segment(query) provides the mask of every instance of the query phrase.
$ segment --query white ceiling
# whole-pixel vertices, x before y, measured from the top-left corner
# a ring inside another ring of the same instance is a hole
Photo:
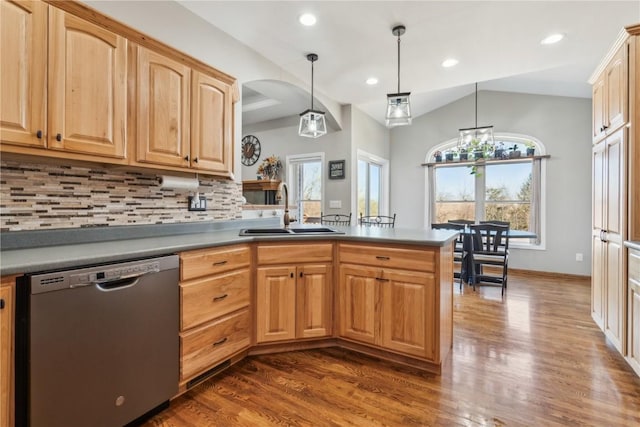
[[[278,1],[178,1],[182,5],[305,82],[310,83],[310,65],[305,54],[318,53],[319,59],[315,64],[314,89],[339,103],[355,105],[383,123],[386,94],[397,92],[397,41],[390,31],[394,25],[403,24],[407,29],[401,40],[401,91],[410,91],[414,118],[473,92],[474,82],[479,82],[479,91],[484,89],[590,98],[591,90],[587,80],[616,38],[623,26],[640,22],[640,1]],[[246,82],[243,88],[243,123],[255,123],[299,113],[309,107],[309,94],[285,82]],[[306,11],[315,14],[319,20],[314,27],[302,27],[297,18]],[[566,38],[556,45],[544,46],[539,43],[547,34],[562,32]],[[440,65],[448,57],[459,59],[459,65],[447,70]],[[368,86],[364,81],[373,75],[379,79],[377,86]]]

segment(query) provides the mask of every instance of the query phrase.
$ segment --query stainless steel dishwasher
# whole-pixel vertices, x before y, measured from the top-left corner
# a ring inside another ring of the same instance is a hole
[[[123,426],[166,402],[177,393],[179,376],[179,322],[178,255],[27,276],[24,292],[18,294],[18,327],[16,343],[19,353],[17,359],[16,408],[17,425],[44,426]]]

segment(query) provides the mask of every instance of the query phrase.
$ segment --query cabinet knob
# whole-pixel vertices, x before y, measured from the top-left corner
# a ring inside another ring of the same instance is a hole
[[[56,134],[56,139],[58,142],[62,141],[62,135],[59,133]]]
[[[198,163],[198,158],[197,156],[194,160],[195,163]]]
[[[42,139],[43,134],[42,130],[38,130],[36,133],[36,137],[39,139]]]
[[[304,272],[300,272],[300,277],[302,278],[304,274],[302,273]]]
[[[188,155],[184,157],[185,162],[186,161],[189,161],[189,155]]]
[[[5,301],[4,299],[0,299],[0,309],[4,309],[5,307]]]
[[[605,125],[603,125],[603,130],[605,130],[609,128],[609,126]]]

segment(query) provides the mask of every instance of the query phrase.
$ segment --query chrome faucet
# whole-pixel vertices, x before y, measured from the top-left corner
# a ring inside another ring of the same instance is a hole
[[[285,228],[286,227],[288,227],[290,223],[289,210],[288,189],[286,183],[282,182],[281,183],[279,187],[279,192],[280,190],[281,194],[284,189],[284,198],[285,206],[283,220]]]

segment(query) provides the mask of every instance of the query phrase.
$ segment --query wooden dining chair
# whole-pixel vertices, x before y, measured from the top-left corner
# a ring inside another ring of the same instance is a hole
[[[474,289],[476,284],[500,284],[502,295],[507,286],[508,268],[509,227],[492,224],[477,224],[470,226],[472,237],[471,242],[470,255],[472,268],[470,269],[471,279]],[[494,274],[490,269],[486,269],[483,267],[498,268],[498,274]]]
[[[374,216],[364,216],[360,213],[359,225],[371,227],[394,228],[395,226],[396,215],[394,212],[393,216],[386,216],[382,215]]]
[[[470,225],[475,223],[475,221],[474,220],[460,219],[453,219],[446,221],[449,223],[457,224]]]
[[[332,214],[324,215],[321,211],[320,223],[324,225],[334,225],[351,226],[351,221],[352,213],[347,214]]]
[[[462,291],[463,277],[463,271],[464,263],[467,259],[467,254],[466,245],[464,245],[464,233],[465,225],[452,223],[431,223],[431,229],[438,229],[455,230],[460,232],[455,242],[454,251],[454,278],[459,278],[460,288]],[[457,265],[458,267],[457,272],[455,266]]]

